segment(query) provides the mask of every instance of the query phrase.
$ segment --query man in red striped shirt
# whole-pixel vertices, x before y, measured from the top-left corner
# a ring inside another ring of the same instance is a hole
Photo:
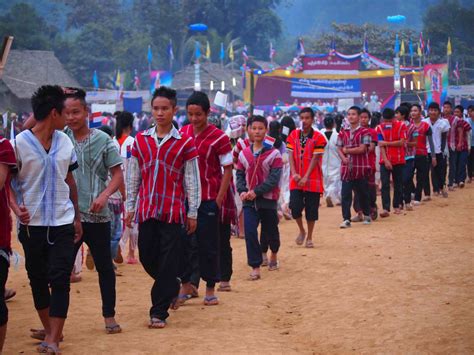
[[[339,156],[341,157],[341,179],[342,181],[341,202],[343,221],[339,228],[347,228],[351,227],[351,215],[352,195],[353,189],[357,195],[364,217],[363,224],[367,225],[371,223],[370,211],[368,178],[372,170],[370,164],[368,153],[368,149],[372,140],[370,133],[367,129],[360,126],[360,108],[355,105],[348,109],[347,120],[350,126],[347,128],[342,128],[339,134],[337,143]]]
[[[291,176],[290,181],[290,202],[289,206],[291,210],[292,216],[296,221],[299,228],[299,234],[296,240],[297,245],[303,245],[306,236],[306,242],[305,247],[310,248],[314,247],[312,237],[315,223],[318,219],[318,215],[320,196],[323,192],[322,158],[327,141],[324,135],[312,128],[314,121],[314,113],[312,109],[308,107],[301,110],[299,115],[302,126],[302,129],[297,129],[291,132],[287,140],[287,148],[289,151],[289,159]],[[305,216],[307,223],[308,232],[307,236],[303,225],[302,216],[303,209],[305,209]]]
[[[219,243],[225,242],[228,246],[224,254],[230,263],[231,270],[230,228],[230,223],[223,224],[219,214],[221,210],[232,179],[232,172],[233,164],[232,149],[229,138],[219,129],[208,123],[208,115],[210,111],[210,103],[206,94],[202,92],[194,92],[188,99],[186,105],[187,113],[190,124],[181,128],[182,132],[194,138],[199,157],[199,165],[202,195],[202,200],[198,212],[198,223],[196,232],[199,258],[199,266],[201,277],[206,283],[206,294],[204,298],[204,305],[218,305],[218,300],[214,293],[215,283],[220,281],[219,258]],[[223,286],[229,287],[230,275],[231,271],[225,269],[227,276]],[[184,286],[189,281],[185,279],[183,282]]]
[[[465,183],[466,175],[466,168],[468,157],[470,145],[469,141],[471,133],[471,127],[469,123],[463,118],[464,110],[463,106],[459,105],[454,108],[454,114],[458,119],[456,126],[451,129],[456,129],[455,140],[455,145],[453,153],[456,160],[455,164],[456,170],[454,176],[454,183],[461,188],[463,188]]]
[[[157,125],[136,135],[128,167],[127,181],[126,224],[130,227],[133,220],[139,223],[138,247],[141,262],[145,270],[155,281],[151,291],[152,305],[150,312],[149,328],[165,328],[168,310],[173,300],[178,296],[180,284],[178,278],[179,273],[180,239],[183,224],[186,224],[187,233],[192,234],[196,231],[198,210],[201,199],[201,188],[199,176],[198,155],[193,138],[185,134],[180,134],[173,126],[173,117],[178,108],[175,90],[162,86],[154,92],[151,102],[153,117]],[[186,198],[188,204],[187,217],[185,203]]]
[[[393,208],[395,214],[401,214],[400,207],[402,202],[403,186],[403,167],[405,163],[405,151],[404,147],[406,139],[406,133],[407,129],[405,124],[394,119],[395,113],[394,109],[387,108],[382,112],[383,120],[377,130],[381,156],[380,161],[380,167],[382,186],[382,199],[383,211],[379,216],[388,218],[390,209],[390,174],[392,175],[394,186]]]

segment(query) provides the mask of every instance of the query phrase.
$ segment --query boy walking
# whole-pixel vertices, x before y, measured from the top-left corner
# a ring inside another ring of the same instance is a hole
[[[128,167],[127,182],[126,223],[130,227],[133,220],[139,223],[138,245],[140,260],[145,270],[154,280],[151,292],[152,307],[150,309],[150,319],[149,328],[164,328],[169,315],[168,310],[174,299],[178,296],[180,285],[179,279],[180,234],[185,223],[188,236],[196,231],[198,211],[201,199],[201,188],[199,175],[198,156],[194,141],[191,137],[179,133],[173,125],[173,116],[178,111],[176,90],[162,86],[154,92],[151,103],[153,117],[157,125],[137,134]],[[187,218],[185,202],[187,197],[188,205]]]
[[[279,197],[279,182],[282,170],[283,164],[279,151],[271,146],[264,145],[267,128],[267,120],[261,116],[253,116],[251,126],[253,143],[240,152],[237,167],[237,189],[243,203],[247,256],[248,264],[252,269],[250,276],[251,281],[260,279],[260,267],[263,262],[261,248],[258,239],[257,226],[261,223],[267,234],[268,242],[271,252],[269,263],[269,270],[276,270],[278,266],[277,254],[280,246],[280,238],[278,226],[277,202]]]
[[[352,106],[348,111],[347,116],[349,127],[341,129],[337,142],[339,155],[341,158],[341,170],[342,190],[341,194],[342,202],[341,204],[342,208],[343,221],[339,228],[347,228],[351,227],[351,216],[352,194],[353,190],[358,197],[364,218],[363,224],[371,224],[369,197],[369,191],[368,178],[372,171],[369,160],[368,149],[372,141],[370,133],[368,130],[360,126],[360,108],[356,106]]]
[[[306,239],[305,247],[310,248],[314,247],[312,238],[315,223],[318,219],[318,213],[320,201],[320,197],[324,190],[323,185],[322,160],[327,140],[323,134],[313,129],[314,117],[314,113],[312,109],[308,107],[301,110],[299,114],[302,129],[297,129],[291,132],[287,140],[287,145],[290,167],[290,209],[293,217],[296,221],[299,229],[299,234],[296,239],[296,245],[302,245]],[[302,220],[302,212],[305,208],[305,216],[307,223],[307,235]]]
[[[407,134],[407,129],[405,124],[399,121],[394,119],[395,113],[394,109],[386,108],[382,114],[383,120],[377,128],[378,142],[380,149],[381,156],[380,163],[380,167],[382,186],[382,200],[383,210],[380,214],[381,217],[388,217],[390,210],[390,175],[392,176],[394,187],[393,206],[395,214],[401,214],[400,208],[403,198],[403,170],[405,163],[405,151],[404,147]]]

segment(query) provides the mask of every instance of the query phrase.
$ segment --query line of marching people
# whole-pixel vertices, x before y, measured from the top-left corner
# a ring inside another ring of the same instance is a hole
[[[273,271],[280,267],[278,256],[280,246],[279,217],[291,215],[298,227],[297,244],[312,248],[315,227],[324,190],[335,196],[340,185],[343,221],[340,228],[348,228],[356,220],[369,225],[377,216],[388,217],[392,206],[395,214],[421,203],[422,191],[427,201],[430,197],[429,174],[430,170],[434,193],[447,197],[445,147],[450,149],[449,159],[456,167],[448,185],[464,187],[466,155],[472,143],[471,129],[474,112],[470,107],[471,126],[459,118],[443,119],[438,104],[430,103],[427,118],[422,120],[420,106],[404,104],[395,110],[384,109],[381,122],[371,129],[371,113],[354,106],[348,110],[347,119],[338,133],[327,121],[327,129],[321,132],[313,128],[315,115],[310,107],[299,112],[300,127],[285,118],[276,124],[260,116],[253,116],[242,122],[248,133],[232,146],[229,136],[209,122],[210,103],[206,94],[196,91],[187,99],[186,108],[189,124],[179,129],[172,121],[178,109],[176,91],[165,86],[155,90],[150,104],[155,125],[130,138],[131,121],[122,117],[114,140],[109,133],[89,127],[85,92],[80,89],[43,86],[32,96],[34,119],[12,144],[0,139],[0,214],[3,222],[0,231],[0,283],[4,289],[8,273],[11,231],[10,207],[19,222],[19,240],[22,245],[35,308],[43,327],[31,330],[31,337],[40,340],[38,352],[58,353],[69,305],[70,282],[78,273],[82,261],[73,266],[83,243],[87,244],[98,274],[105,330],[108,335],[123,331],[115,317],[116,296],[114,260],[118,255],[122,213],[131,243],[130,260],[134,259],[136,246],[141,264],[153,280],[148,328],[166,328],[170,308],[176,310],[191,298],[197,298],[200,278],[206,283],[202,304],[215,307],[220,301],[215,291],[231,291],[232,263],[231,230],[241,222],[240,234],[244,234],[251,281],[260,280],[262,265]],[[0,346],[5,337],[8,312],[4,302],[0,301]],[[378,164],[382,185],[382,211],[378,213],[376,178]],[[353,206],[357,216],[350,216]],[[391,200],[391,179],[394,192]]]

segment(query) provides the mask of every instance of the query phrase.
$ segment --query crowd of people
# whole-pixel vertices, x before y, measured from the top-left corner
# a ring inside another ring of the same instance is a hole
[[[221,121],[210,119],[211,106],[206,93],[194,92],[186,101],[186,125],[180,126],[175,119],[178,111],[176,90],[165,87],[156,89],[150,102],[154,123],[134,136],[134,116],[127,112],[116,112],[114,130],[106,125],[97,130],[89,127],[89,112],[84,90],[43,85],[31,98],[33,113],[13,142],[0,138],[0,292],[5,292],[11,250],[12,210],[18,222],[18,238],[23,248],[34,304],[43,328],[31,330],[31,337],[40,340],[37,352],[58,353],[69,305],[70,283],[80,281],[84,255],[88,267],[97,269],[106,334],[115,334],[123,331],[115,317],[117,263],[123,262],[122,253],[128,251],[127,262],[137,263],[136,256],[152,280],[149,328],[166,328],[170,308],[176,310],[190,299],[198,297],[200,278],[205,282],[203,304],[210,307],[219,305],[217,292],[231,292],[232,264],[231,234],[245,239],[250,281],[260,280],[262,266],[270,271],[279,270],[280,236],[278,225],[281,218],[295,221],[298,229],[295,244],[314,249],[315,226],[323,199],[328,207],[341,206],[342,220],[340,227],[346,229],[356,222],[369,226],[376,218],[413,210],[434,195],[446,198],[449,192],[471,182],[474,166],[474,107],[468,107],[469,118],[464,118],[464,107],[444,103],[442,111],[438,103],[429,103],[425,119],[421,105],[404,103],[394,110],[387,108],[380,115],[353,105],[344,116],[328,114],[323,121],[324,128],[317,129],[314,111],[309,107],[301,108],[296,121],[288,116],[268,119],[258,115],[232,117],[224,128]],[[0,300],[0,350],[5,339],[8,311],[4,300]],[[380,212],[376,201],[380,188],[382,204]]]

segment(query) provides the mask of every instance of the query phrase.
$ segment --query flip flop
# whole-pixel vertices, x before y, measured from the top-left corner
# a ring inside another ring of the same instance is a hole
[[[249,280],[251,281],[255,281],[261,279],[261,275],[259,274],[254,273],[252,272],[249,276]]]
[[[44,329],[37,329],[31,328],[33,329],[30,329],[31,334],[30,335],[31,338],[43,341],[45,340],[46,334]],[[60,340],[61,343],[64,339],[64,335],[61,335]]]
[[[161,329],[165,328],[167,324],[166,320],[162,320],[157,318],[151,318],[148,327],[150,329]]]
[[[277,261],[275,262],[269,262],[268,269],[270,271],[274,271],[279,269],[279,262]]]
[[[305,247],[306,248],[314,248],[314,245],[312,240],[306,240]]]
[[[214,306],[219,304],[218,298],[215,296],[205,296],[203,302],[205,306]]]
[[[296,239],[295,241],[297,245],[302,245],[304,242],[306,235],[307,234],[299,234]]]
[[[12,289],[5,289],[4,298],[5,302],[6,301],[12,298],[16,295],[16,291]]]
[[[115,324],[110,326],[105,326],[106,332],[108,334],[117,334],[122,332],[122,330],[119,324]]]

